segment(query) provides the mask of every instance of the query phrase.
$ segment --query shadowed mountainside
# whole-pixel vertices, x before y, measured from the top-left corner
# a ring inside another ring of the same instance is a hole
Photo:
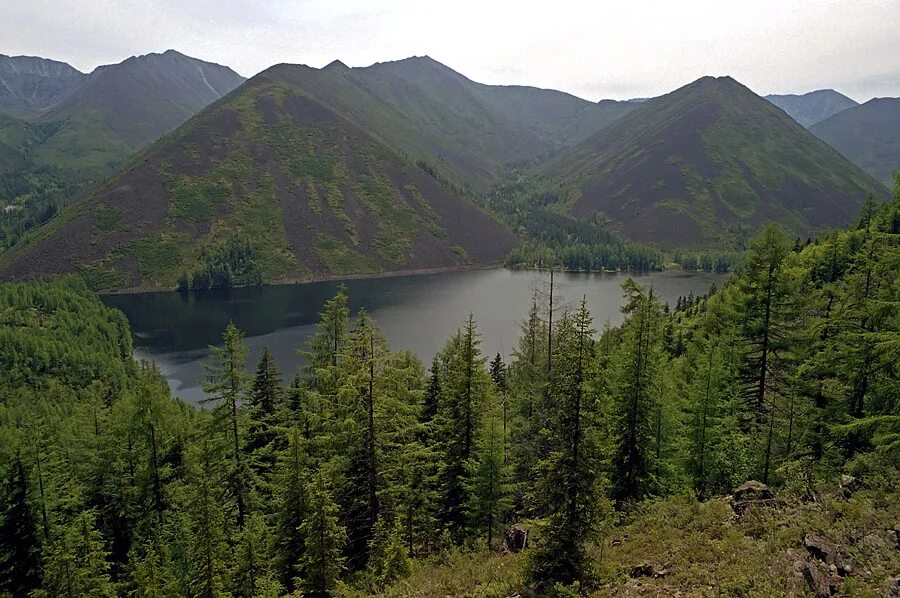
[[[861,105],[839,113],[813,126],[811,131],[876,178],[887,185],[891,185],[891,172],[900,171],[900,98],[875,98]]]
[[[832,89],[823,89],[801,94],[772,94],[764,97],[780,108],[802,125],[807,128],[829,117],[842,111],[859,105],[856,101]]]

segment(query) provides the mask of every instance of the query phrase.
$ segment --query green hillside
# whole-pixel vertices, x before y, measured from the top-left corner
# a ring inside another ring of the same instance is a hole
[[[234,89],[244,79],[228,68],[190,58],[173,51],[134,57],[119,64],[101,67],[81,79],[76,89],[67,91],[65,97],[40,111],[32,120],[22,120],[0,114],[0,206],[4,211],[0,220],[0,252],[14,244],[22,234],[54,213],[58,208],[110,174],[138,149],[176,127],[205,106]]]
[[[513,235],[476,206],[461,197],[410,160],[308,94],[308,89],[288,84],[289,77],[260,76],[144,152],[98,192],[61,215],[4,258],[4,276],[18,278],[58,272],[82,272],[96,288],[141,287],[173,287],[180,281],[187,286],[212,286],[480,264],[501,260],[514,244]]]
[[[810,131],[839,151],[860,167],[885,184],[890,184],[892,172],[900,171],[900,98],[877,98],[857,107],[846,110],[813,126]]]
[[[798,236],[812,236],[827,227],[846,225],[867,195],[886,196],[886,189],[772,104],[730,78],[704,78],[664,96],[641,102],[589,102],[558,91],[479,84],[428,57],[419,57],[354,69],[336,61],[321,69],[285,64],[273,66],[142,154],[80,204],[19,243],[2,263],[6,277],[81,270],[100,288],[135,287],[212,286],[449,267],[501,260],[514,244],[509,228],[523,241],[506,262],[512,265],[560,264],[572,269],[657,269],[672,259],[659,249],[713,250],[689,258],[710,268],[727,271],[747,237],[767,222],[778,221]],[[66,127],[90,118],[93,133],[112,131],[108,136],[79,135],[77,144],[59,132],[11,121],[8,129],[32,144],[37,164],[56,163],[96,173],[110,166],[103,151],[140,136],[139,128],[113,105],[90,116],[68,117]],[[188,58],[168,52],[149,61],[132,58],[134,75],[110,79],[130,92],[149,123],[172,110],[173,93],[160,100],[144,90],[163,73],[177,72],[157,63],[183,65]],[[75,92],[57,107],[60,114],[80,114],[79,106],[107,106],[107,92],[90,101]],[[48,185],[72,180],[47,169],[51,176],[13,178]],[[0,146],[0,159],[27,173],[28,164]],[[193,78],[165,77],[171,89],[181,89]],[[73,146],[87,165],[61,155]],[[53,216],[44,210],[25,220],[28,224]],[[474,208],[469,199],[492,213],[505,227]],[[23,218],[16,208],[5,218]]]
[[[558,190],[556,200],[577,217],[613,221],[631,239],[668,246],[730,246],[749,231],[768,221],[779,221],[796,235],[809,235],[828,226],[839,226],[849,221],[870,192],[886,198],[887,190],[774,106],[729,77],[705,77],[667,95],[651,100],[540,168],[545,185],[552,183]]]

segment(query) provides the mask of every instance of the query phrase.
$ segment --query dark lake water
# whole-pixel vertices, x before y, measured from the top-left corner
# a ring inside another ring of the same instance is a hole
[[[124,311],[130,322],[137,356],[155,361],[178,396],[194,402],[203,397],[199,385],[209,345],[218,343],[225,327],[230,320],[245,332],[251,356],[247,367],[253,369],[262,347],[270,347],[288,381],[301,365],[297,352],[314,332],[319,313],[325,301],[336,293],[338,281],[201,292],[185,295],[175,292],[110,295],[102,297],[106,304]],[[546,293],[548,273],[494,269],[435,274],[352,280],[346,281],[352,311],[364,306],[387,336],[393,349],[411,350],[427,363],[464,321],[470,311],[475,314],[482,337],[482,349],[487,356],[511,353],[535,291]],[[569,274],[555,274],[557,305],[576,305],[585,295],[597,329],[608,319],[613,326],[621,322],[621,285],[628,275],[611,273]],[[652,285],[660,298],[673,306],[679,295],[705,293],[713,282],[721,284],[724,275],[668,271],[633,276],[641,285]]]

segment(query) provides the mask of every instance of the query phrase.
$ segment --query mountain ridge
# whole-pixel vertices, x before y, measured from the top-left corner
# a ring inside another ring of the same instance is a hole
[[[834,115],[814,125],[810,130],[815,134],[886,185],[890,186],[892,173],[900,170],[900,98],[875,98],[865,103]]]
[[[43,107],[59,100],[82,84],[86,75],[65,62],[33,56],[10,56],[0,53],[0,112],[18,118],[28,118],[38,115]]]
[[[4,276],[29,277],[45,273],[81,271],[102,287],[172,287],[182,274],[197,278],[196,264],[210,265],[223,252],[248,240],[253,262],[265,282],[355,274],[474,265],[500,261],[515,242],[513,235],[485,212],[324,103],[270,75],[255,78],[137,156],[101,189],[38,232],[30,245],[5,256]]]
[[[293,280],[496,263],[516,243],[508,228],[473,204],[471,198],[490,206],[494,187],[510,171],[522,181],[537,179],[542,194],[529,205],[506,202],[519,216],[496,211],[521,234],[521,216],[539,204],[549,223],[554,212],[622,232],[632,240],[668,247],[713,247],[730,249],[756,227],[774,218],[801,236],[848,221],[867,194],[885,195],[885,189],[779,109],[730,77],[704,77],[666,95],[643,102],[590,102],[562,92],[521,86],[492,86],[478,83],[426,56],[351,68],[336,60],[322,68],[285,64],[272,65],[137,154],[99,190],[37,232],[3,259],[3,276],[34,276],[44,272],[82,272],[102,288],[165,287],[206,284],[217,267],[241,273],[236,280]]]
[[[670,93],[641,104],[639,108],[564,153],[542,170],[544,176],[570,188],[567,204],[573,214],[585,217],[601,214],[618,224],[630,238],[646,242],[691,246],[725,243],[732,234],[722,234],[730,228],[754,226],[769,220],[778,220],[798,234],[808,234],[825,227],[842,224],[850,219],[869,192],[887,196],[884,188],[777,108],[730,77],[704,77]]]
[[[25,231],[51,214],[55,206],[66,203],[108,175],[136,150],[178,126],[207,104],[223,96],[245,80],[227,67],[191,58],[170,49],[163,53],[131,57],[120,63],[98,67],[89,74],[80,74],[78,85],[53,98],[53,102],[33,112],[28,119],[19,119],[7,114],[0,115],[0,206],[4,211],[0,224],[0,250],[14,242]]]
[[[822,89],[800,94],[770,94],[763,97],[780,108],[802,125],[807,128],[829,117],[842,111],[860,105],[856,101],[832,89]]]

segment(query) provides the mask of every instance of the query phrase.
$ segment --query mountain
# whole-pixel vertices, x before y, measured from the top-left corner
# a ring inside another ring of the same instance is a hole
[[[70,121],[91,118],[92,122],[108,130],[130,148],[136,149],[172,130],[205,106],[227,94],[243,82],[244,78],[228,67],[192,58],[173,50],[162,53],[132,57],[118,64],[98,67],[81,86],[60,102],[44,111],[40,120],[44,122],[64,120]]]
[[[671,246],[729,245],[746,230],[771,220],[780,222],[796,233],[804,236],[828,226],[842,226],[856,215],[858,207],[869,193],[888,195],[883,187],[774,106],[729,77],[705,77],[671,93],[652,100],[568,150],[541,168],[545,180],[553,181],[560,191],[556,199],[577,216],[613,220],[631,239]]]
[[[886,185],[891,186],[891,172],[900,170],[900,98],[875,98],[861,105],[838,113],[812,127],[812,132]]]
[[[781,95],[774,94],[765,96],[765,98],[780,108],[802,125],[807,128],[829,117],[842,111],[859,105],[856,101],[832,89],[823,89],[800,95],[791,94]]]
[[[57,102],[79,86],[87,76],[66,63],[38,57],[24,56],[13,57],[0,54],[0,112],[23,118],[36,115],[43,109]]]
[[[34,277],[50,273],[79,271],[97,288],[173,287],[183,273],[197,281],[208,275],[272,281],[482,264],[501,260],[515,243],[513,233],[412,160],[412,151],[428,145],[400,145],[392,142],[410,132],[407,127],[390,137],[384,125],[398,117],[385,100],[376,98],[340,65],[318,70],[296,66],[279,66],[262,73],[135,157],[98,191],[48,223],[29,238],[28,242],[2,257],[3,278]],[[426,119],[425,107],[411,127]]]
[[[337,61],[321,69],[295,65],[276,65],[264,73],[267,78],[304,91],[308,96],[328,105],[335,111],[416,160],[423,160],[456,183],[485,192],[496,179],[499,171],[510,163],[531,161],[575,142],[613,121],[634,108],[627,103],[610,101],[593,103],[562,92],[521,86],[494,86],[477,83],[426,56],[376,64],[363,68],[350,68]]]
[[[336,61],[321,69],[283,64],[267,69],[136,156],[101,188],[35,232],[1,260],[3,277],[32,277],[47,273],[80,271],[98,288],[170,288],[178,282],[199,287],[453,267],[501,260],[516,242],[510,231],[467,199],[480,198],[531,241],[543,238],[528,215],[540,217],[555,238],[579,231],[579,242],[621,233],[634,240],[666,246],[732,248],[762,223],[776,219],[801,236],[848,222],[868,193],[887,195],[885,188],[770,103],[732,79],[706,77],[669,94],[642,102],[588,102],[559,91],[478,84],[426,56],[354,69]],[[77,101],[74,93],[61,106]]]
[[[49,105],[43,105],[37,116],[27,120],[0,115],[0,207],[9,206],[5,222],[0,220],[0,249],[8,245],[37,219],[53,204],[63,203],[76,195],[87,186],[104,178],[138,149],[175,128],[205,106],[228,93],[245,80],[227,67],[191,58],[170,50],[164,53],[133,57],[118,64],[100,67],[79,79],[77,87],[68,89]],[[41,72],[55,72],[52,68]]]

